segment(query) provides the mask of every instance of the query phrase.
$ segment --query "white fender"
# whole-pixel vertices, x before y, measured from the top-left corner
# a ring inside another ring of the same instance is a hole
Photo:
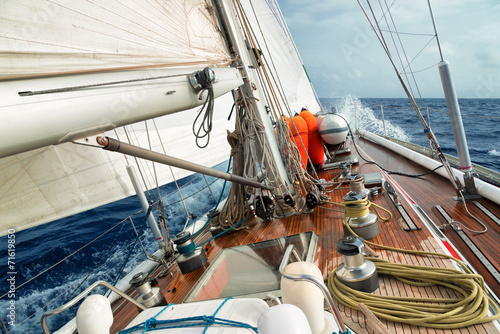
[[[97,295],[89,295],[80,306],[77,312],[76,319],[78,334],[110,334],[110,328],[113,322],[113,316],[109,300],[104,296],[95,294]]]
[[[282,299],[284,304],[291,304],[300,308],[307,318],[312,334],[318,334],[323,333],[326,329],[326,325],[324,313],[324,297],[322,292],[317,286],[310,282],[298,281],[294,281],[282,278],[281,283]],[[307,262],[294,262],[289,264],[285,267],[285,271],[290,274],[306,274],[314,276],[322,281],[323,279],[322,275],[318,267],[311,263]]]
[[[306,317],[302,311],[296,306],[288,304],[281,304],[270,308],[261,314],[258,321],[258,333],[261,334],[312,334]]]

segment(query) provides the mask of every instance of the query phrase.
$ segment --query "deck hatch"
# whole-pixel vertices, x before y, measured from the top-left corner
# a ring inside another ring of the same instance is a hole
[[[317,236],[311,231],[256,243],[224,249],[215,259],[184,300],[184,302],[189,302],[231,297],[253,297],[264,298],[270,291],[279,294],[281,276],[278,269],[288,245],[293,244],[297,249],[304,260],[311,262],[315,254],[317,243]]]

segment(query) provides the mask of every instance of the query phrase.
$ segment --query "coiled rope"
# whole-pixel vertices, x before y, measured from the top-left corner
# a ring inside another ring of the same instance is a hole
[[[237,223],[241,221],[250,214],[250,208],[247,202],[247,198],[244,187],[243,185],[232,182],[227,199],[222,209],[218,218],[218,224],[222,229],[227,230]],[[234,132],[227,131],[227,139],[231,147],[231,154],[233,161],[233,174],[241,175],[243,168],[243,153],[242,140],[240,132],[237,128]],[[241,229],[245,225],[239,225],[237,229]]]
[[[488,322],[500,319],[500,310],[497,304],[488,297],[488,293],[482,276],[473,273],[460,261],[449,255],[431,252],[399,249],[376,244],[365,240],[365,243],[381,249],[411,254],[439,256],[451,259],[458,263],[466,272],[459,271],[455,269],[399,264],[376,258],[367,258],[375,264],[379,275],[390,275],[403,283],[418,287],[443,286],[454,290],[463,297],[459,298],[430,298],[383,296],[353,290],[336,279],[335,268],[328,277],[328,288],[333,297],[346,306],[360,311],[359,303],[364,303],[377,317],[391,321],[420,326],[444,329],[454,329]],[[496,314],[492,316],[487,315],[490,305]],[[355,235],[350,226],[346,224],[350,232]]]
[[[324,203],[327,203],[342,206],[344,207],[344,211],[345,217],[351,217],[353,218],[362,217],[368,214],[371,207],[373,207],[374,210],[379,219],[383,221],[389,221],[393,217],[391,212],[387,209],[372,202],[366,197],[360,200],[348,201],[343,201],[342,203],[338,203],[330,201],[324,201]],[[389,215],[385,217],[380,214],[379,210],[385,211]]]
[[[334,269],[328,278],[328,287],[334,298],[344,305],[360,311],[359,303],[364,303],[377,317],[391,321],[420,326],[445,329],[454,329],[489,322],[500,318],[500,310],[495,303],[490,302],[496,313],[492,316],[486,316],[490,305],[483,279],[480,275],[462,272],[455,269],[399,264],[384,260],[371,257],[367,258],[375,264],[379,275],[390,275],[402,282],[410,285],[423,287],[440,285],[454,290],[463,296],[462,298],[430,298],[383,296],[357,291],[341,283],[337,278]]]
[[[192,127],[193,133],[196,138],[196,145],[200,148],[204,148],[209,145],[210,137],[210,133],[212,129],[213,121],[214,95],[213,87],[212,82],[210,76],[210,68],[206,67],[203,71],[199,71],[196,75],[199,84],[202,86],[203,90],[207,90],[208,94],[206,99],[203,105],[199,110]],[[200,125],[196,131],[196,125],[199,119],[202,114],[203,114]],[[206,137],[206,144],[200,144],[200,140]],[[202,111],[205,111],[204,115]]]

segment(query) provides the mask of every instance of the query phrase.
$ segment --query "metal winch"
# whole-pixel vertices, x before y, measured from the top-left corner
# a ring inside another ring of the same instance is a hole
[[[343,219],[344,229],[344,235],[351,234],[345,225],[349,224],[353,232],[364,239],[371,239],[375,237],[379,234],[379,223],[377,215],[369,211],[365,204],[368,203],[368,197],[371,191],[364,187],[364,178],[363,174],[353,173],[350,176],[350,192],[343,198],[346,209],[346,214]],[[358,216],[352,213],[357,211],[362,212],[366,211],[366,213]],[[362,204],[358,203],[361,200],[366,201]],[[348,203],[352,201],[352,205]]]
[[[164,297],[161,292],[159,287],[152,287],[149,281],[149,276],[141,271],[133,276],[129,283],[135,288],[138,294],[136,301],[148,308],[155,306],[161,306],[168,305]]]
[[[335,273],[338,280],[347,286],[358,291],[361,291],[370,293],[376,290],[379,286],[378,277],[375,264],[363,257],[364,253],[364,239],[350,235],[346,235],[342,240],[337,243],[337,250],[342,256],[343,263],[339,265]]]
[[[202,248],[196,248],[194,243],[191,238],[191,232],[184,231],[177,234],[175,238],[171,240],[176,244],[179,255],[176,260],[181,271],[184,274],[191,272],[203,266],[207,263],[208,259],[205,252]]]

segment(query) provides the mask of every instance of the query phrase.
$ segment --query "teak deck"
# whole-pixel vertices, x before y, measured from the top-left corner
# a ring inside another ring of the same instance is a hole
[[[175,263],[158,282],[168,303],[181,303],[196,282],[221,250],[230,247],[263,241],[313,230],[318,236],[318,246],[314,261],[326,278],[333,269],[342,262],[335,245],[343,236],[341,207],[326,204],[325,206],[340,211],[334,211],[318,207],[312,213],[264,222],[258,218],[251,219],[244,229],[218,238],[207,243],[204,247],[209,260],[205,267],[188,274],[182,274]],[[431,174],[420,178],[411,178],[398,175],[388,175],[384,173],[385,179],[389,181],[398,192],[405,210],[420,229],[415,231],[404,231],[397,221],[401,216],[386,193],[374,197],[373,202],[391,210],[394,218],[387,222],[380,223],[380,234],[370,241],[380,244],[398,248],[444,252],[424,223],[413,210],[418,204],[437,225],[444,225],[445,221],[435,208],[435,205],[441,205],[453,219],[475,229],[480,229],[479,225],[470,218],[462,205],[452,199],[455,194],[450,182],[435,174]],[[365,140],[360,140],[358,146],[362,154],[369,160],[376,160],[378,164],[389,170],[413,174],[423,173],[427,171],[410,161]],[[474,235],[467,233],[495,268],[500,272],[500,227],[473,205],[469,202],[468,207],[471,212],[489,225],[489,230],[486,234]],[[463,257],[484,277],[487,284],[496,294],[500,296],[500,284],[481,264],[451,228],[447,227],[443,232]],[[454,330],[440,330],[393,323],[381,320],[394,333],[500,333],[493,323]],[[412,296],[419,293],[424,297],[437,297],[442,294],[449,298],[447,292],[434,287],[417,291],[385,277],[380,277],[380,286],[376,293],[395,295]],[[450,260],[410,255],[375,249],[381,257],[395,262],[429,266],[453,267]],[[125,327],[138,313],[137,309],[128,303],[119,300],[113,304],[114,322],[111,333],[115,333]],[[340,305],[342,316],[347,325],[357,333],[373,333],[363,314]],[[377,166],[365,162],[361,158],[356,168],[361,173],[381,172]],[[349,190],[347,186],[342,187],[328,194],[332,202],[340,203],[343,197]],[[499,207],[484,199],[478,200],[495,215],[500,218]],[[337,174],[339,170],[323,171],[320,176],[328,180]],[[207,240],[212,235],[204,234],[201,238]],[[399,190],[404,189],[405,195]]]

